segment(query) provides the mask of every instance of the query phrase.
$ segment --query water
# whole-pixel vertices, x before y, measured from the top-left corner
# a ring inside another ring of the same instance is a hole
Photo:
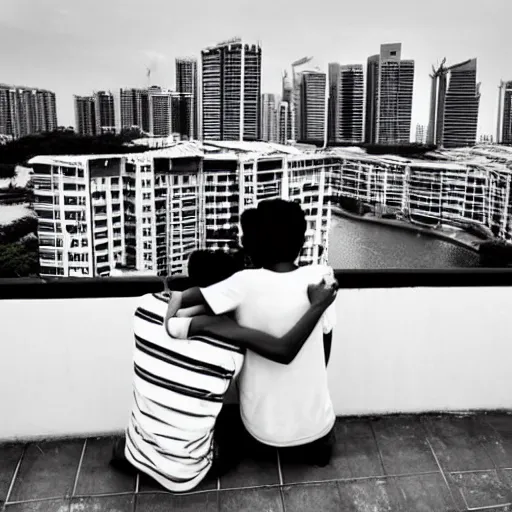
[[[384,269],[388,268],[415,269],[428,268],[433,269],[479,267],[479,258],[477,254],[462,247],[434,238],[412,232],[335,216],[333,214],[329,245],[329,264],[336,269]]]

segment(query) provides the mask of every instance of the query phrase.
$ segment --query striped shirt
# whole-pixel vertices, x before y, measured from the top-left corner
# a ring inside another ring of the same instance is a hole
[[[142,297],[135,313],[134,330],[135,337],[134,360],[134,395],[132,411],[126,435],[126,447],[125,454],[131,464],[154,479],[167,489],[174,492],[190,491],[201,482],[211,468],[213,455],[213,433],[216,420],[223,404],[224,397],[232,381],[241,369],[243,361],[243,351],[221,340],[203,336],[198,336],[187,339],[191,318],[173,318],[169,320],[169,329],[173,337],[167,334],[164,325],[168,299],[161,294],[149,294]]]

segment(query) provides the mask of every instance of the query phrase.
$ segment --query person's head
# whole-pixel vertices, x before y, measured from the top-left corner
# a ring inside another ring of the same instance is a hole
[[[206,287],[226,279],[238,271],[242,270],[243,266],[239,259],[230,254],[219,251],[215,252],[207,250],[197,250],[190,254],[188,262],[188,276],[193,286],[202,287]]]
[[[260,227],[258,221],[258,212],[256,208],[246,209],[242,214],[240,221],[242,233],[241,241],[245,255],[248,256],[253,266],[261,266],[259,264],[258,251],[261,245],[259,240],[260,236]]]
[[[305,241],[306,223],[305,214],[298,203],[277,199],[261,201],[257,206],[255,216],[252,220],[252,224],[256,227],[256,235],[248,234],[251,243],[255,244],[253,250],[262,266],[269,266],[281,263],[290,263],[295,261],[299,255]]]

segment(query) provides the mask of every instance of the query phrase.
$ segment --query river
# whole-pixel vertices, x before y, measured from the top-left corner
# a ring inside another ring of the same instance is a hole
[[[333,215],[329,243],[329,264],[336,269],[383,269],[387,268],[416,269],[428,268],[435,269],[479,267],[479,257],[475,252],[439,239],[405,230],[344,218]]]

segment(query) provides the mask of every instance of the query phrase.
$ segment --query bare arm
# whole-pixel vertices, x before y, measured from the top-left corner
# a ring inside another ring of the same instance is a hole
[[[189,336],[204,334],[218,337],[240,347],[249,349],[273,361],[283,364],[291,363],[313,331],[325,310],[335,300],[337,287],[324,287],[320,297],[314,301],[308,310],[291,330],[281,337],[276,337],[260,331],[243,327],[227,316],[219,316],[215,317],[203,316],[193,318],[189,332]]]
[[[199,306],[203,305],[206,306],[206,303],[200,290],[198,287],[190,288],[182,292],[168,290],[166,285],[166,291],[170,296],[167,311],[165,316],[164,323],[167,333],[170,336],[168,328],[168,323],[169,319],[175,316],[179,309],[183,309],[195,306]]]

